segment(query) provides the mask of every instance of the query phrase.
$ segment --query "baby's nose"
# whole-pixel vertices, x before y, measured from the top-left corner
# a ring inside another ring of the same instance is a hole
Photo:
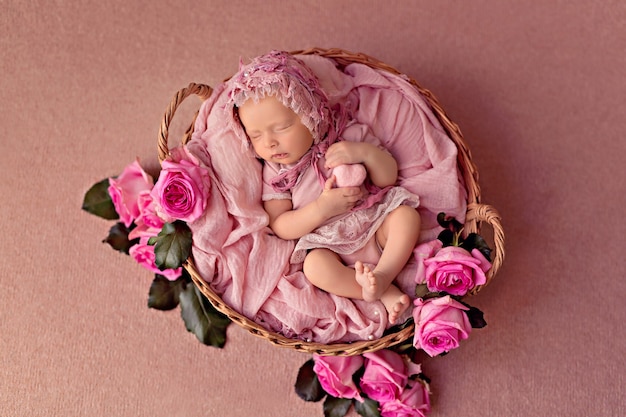
[[[278,143],[274,136],[270,134],[268,134],[264,139],[264,143],[266,147],[271,148],[275,147],[277,144]]]

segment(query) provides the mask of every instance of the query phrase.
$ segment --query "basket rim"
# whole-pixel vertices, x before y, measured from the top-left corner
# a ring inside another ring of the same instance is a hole
[[[473,290],[470,295],[476,294],[491,281],[502,264],[504,257],[504,233],[501,226],[499,213],[493,207],[480,203],[480,187],[478,183],[478,170],[471,157],[471,153],[458,125],[449,118],[438,100],[431,91],[421,86],[417,81],[387,64],[364,53],[355,53],[339,48],[326,49],[316,47],[289,52],[294,55],[316,55],[332,59],[341,67],[354,63],[359,63],[400,76],[413,86],[427,102],[433,112],[458,150],[457,162],[467,193],[467,212],[464,233],[478,233],[482,222],[489,224],[494,232],[495,255],[491,269],[487,274],[487,282]],[[333,343],[325,344],[290,338],[266,329],[257,323],[230,308],[213,290],[210,286],[200,275],[191,256],[184,265],[194,282],[215,308],[234,322],[256,336],[264,338],[276,346],[319,355],[354,355],[371,352],[396,345],[405,341],[413,335],[414,327],[413,322],[392,333],[386,334],[379,339],[358,341],[347,343]],[[205,84],[190,83],[188,87],[180,90],[172,100],[163,118],[158,139],[158,147],[159,161],[163,161],[169,153],[168,140],[168,131],[171,120],[177,108],[184,99],[191,95],[197,95],[204,101],[211,96],[213,89]],[[183,145],[189,141],[193,132],[195,117],[182,139]]]

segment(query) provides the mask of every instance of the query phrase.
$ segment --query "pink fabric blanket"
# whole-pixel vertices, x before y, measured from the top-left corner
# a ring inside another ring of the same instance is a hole
[[[267,328],[293,338],[323,343],[346,342],[380,337],[387,326],[386,312],[381,302],[371,303],[339,297],[313,287],[301,273],[301,264],[289,264],[295,243],[272,236],[268,226],[268,218],[261,204],[261,163],[243,151],[241,138],[231,129],[230,114],[223,110],[230,86],[227,81],[216,88],[211,98],[204,102],[196,120],[194,133],[188,147],[211,171],[213,190],[206,215],[189,226],[193,232],[193,257],[200,274],[232,308]],[[352,64],[340,72],[331,60],[316,56],[300,56],[320,79],[332,102],[342,101],[352,116],[352,122],[343,134],[361,137],[365,140],[378,140],[398,159],[400,184],[419,196],[423,226],[421,241],[434,239],[439,231],[436,221],[436,213],[443,211],[463,222],[466,210],[465,191],[459,179],[456,146],[447,136],[435,116],[415,89],[402,78],[359,64]],[[410,261],[395,282],[411,296],[414,291],[415,262]]]

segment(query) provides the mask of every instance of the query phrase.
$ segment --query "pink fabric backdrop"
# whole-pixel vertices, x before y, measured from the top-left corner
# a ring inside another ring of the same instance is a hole
[[[422,367],[432,379],[434,416],[624,416],[626,337],[624,235],[626,123],[625,119],[626,3],[619,1],[536,2],[532,1],[428,2],[345,1],[139,2],[115,1],[56,2],[0,0],[0,97],[2,104],[0,238],[0,414],[4,416],[322,416],[321,403],[303,403],[293,392],[296,371],[309,355],[276,348],[232,325],[223,351],[203,346],[184,328],[178,313],[149,310],[145,303],[152,275],[100,243],[111,224],[80,211],[83,194],[92,183],[119,171],[137,156],[155,164],[157,127],[172,94],[192,81],[214,84],[233,73],[240,56],[251,57],[274,48],[292,50],[313,46],[338,47],[375,56],[405,72],[433,91],[464,133],[480,171],[484,201],[497,207],[503,216],[507,240],[507,262],[495,281],[470,302],[485,311],[488,324],[447,357],[427,360]],[[176,120],[182,129],[197,107],[198,101],[187,104]]]

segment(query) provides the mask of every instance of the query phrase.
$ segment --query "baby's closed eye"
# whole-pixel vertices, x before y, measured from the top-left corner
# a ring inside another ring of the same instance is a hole
[[[292,125],[290,122],[289,124],[281,125],[280,125],[274,129],[279,132],[280,132],[288,130]]]

